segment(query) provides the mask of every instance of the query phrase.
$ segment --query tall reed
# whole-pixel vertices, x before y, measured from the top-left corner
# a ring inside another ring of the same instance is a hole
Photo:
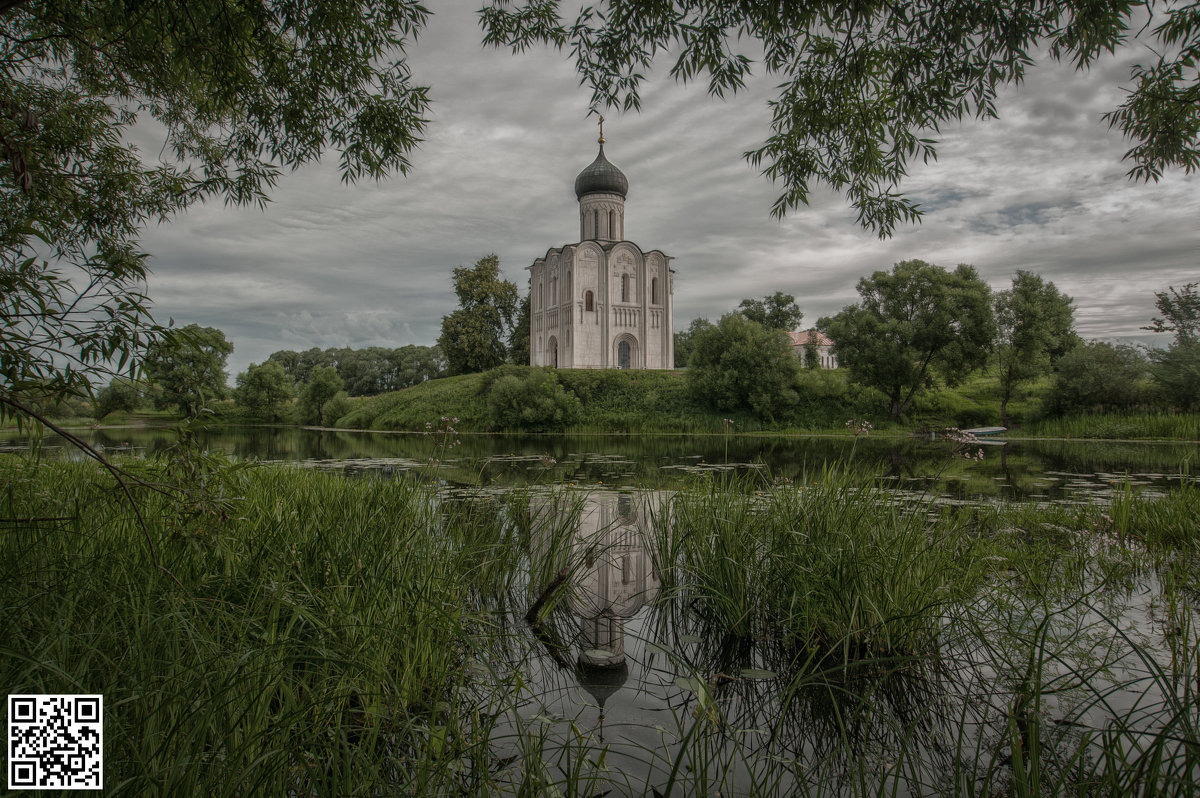
[[[225,518],[191,514],[169,497],[150,492],[140,497],[164,570],[155,569],[130,509],[114,495],[107,477],[84,465],[16,463],[4,460],[1,517],[15,520],[0,540],[0,675],[11,693],[99,693],[105,695],[106,785],[111,794],[147,795],[352,794],[380,785],[421,784],[436,791],[459,778],[458,760],[480,733],[478,719],[462,705],[472,620],[461,574],[478,566],[479,549],[465,544],[454,520],[440,516],[428,491],[406,482],[354,481],[306,471],[253,470]]]
[[[924,512],[914,510],[874,483],[830,468],[810,486],[754,491],[752,482],[730,489],[710,482],[676,495],[670,531],[659,535],[659,559],[676,591],[684,594],[708,624],[740,637],[782,642],[798,657],[815,650],[849,658],[925,651],[936,639],[939,608],[966,595],[979,577],[963,566],[970,540],[948,514],[932,522]]]

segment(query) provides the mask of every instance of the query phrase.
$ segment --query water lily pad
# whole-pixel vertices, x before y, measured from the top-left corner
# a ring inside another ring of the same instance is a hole
[[[693,677],[677,677],[674,682],[675,686],[683,690],[699,694],[703,694],[706,690],[704,683],[700,679]]]

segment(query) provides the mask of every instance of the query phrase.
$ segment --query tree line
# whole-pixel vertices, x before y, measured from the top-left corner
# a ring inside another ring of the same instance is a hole
[[[890,419],[902,419],[918,395],[942,385],[953,386],[980,369],[996,377],[1000,394],[1000,424],[1010,426],[1009,403],[1038,378],[1053,377],[1047,408],[1053,414],[1150,406],[1182,410],[1200,409],[1200,300],[1196,283],[1154,294],[1159,314],[1145,329],[1175,334],[1167,348],[1144,350],[1127,345],[1083,341],[1075,330],[1073,300],[1037,274],[1018,270],[1009,289],[993,292],[969,264],[949,270],[916,259],[897,263],[891,271],[877,271],[856,284],[861,301],[817,322],[816,328],[833,339],[833,350],[852,384],[882,392]],[[746,300],[714,324],[700,317],[676,337],[676,366],[688,366],[688,384],[696,402],[720,411],[749,411],[767,420],[783,418],[802,400],[801,368],[817,366],[813,351],[796,358],[787,334],[803,317],[792,296],[778,291],[772,296]]]
[[[116,378],[96,394],[95,413],[100,419],[116,411],[132,412],[148,405],[160,410],[173,409],[190,418],[215,402],[230,398],[248,416],[269,422],[292,421],[327,425],[349,411],[349,396],[368,396],[408,387],[445,375],[445,360],[438,347],[421,346],[311,349],[300,352],[280,349],[261,364],[252,364],[236,377],[236,388],[228,390],[226,364],[234,346],[220,329],[193,324],[167,332],[149,348],[142,364],[142,379]]]

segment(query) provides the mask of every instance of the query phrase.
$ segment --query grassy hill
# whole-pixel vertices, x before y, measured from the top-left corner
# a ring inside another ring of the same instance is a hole
[[[737,431],[844,430],[848,418],[869,419],[876,429],[907,430],[953,426],[968,427],[999,423],[999,393],[995,378],[976,376],[954,388],[942,388],[919,395],[903,424],[887,423],[887,401],[880,391],[849,383],[845,371],[803,371],[798,387],[799,401],[786,418],[762,419],[749,412],[722,412],[694,401],[688,390],[685,371],[555,370],[507,366],[487,372],[432,380],[404,390],[358,401],[353,411],[339,419],[337,426],[358,429],[419,431],[440,425],[442,417],[457,418],[456,429],[474,431],[525,429],[533,431],[559,430],[621,432],[723,432],[725,418],[732,418]],[[527,407],[559,405],[559,414],[550,411],[520,419],[497,410],[498,395],[507,391]],[[1032,398],[1010,403],[1010,414],[1019,421],[1038,415],[1037,385]]]

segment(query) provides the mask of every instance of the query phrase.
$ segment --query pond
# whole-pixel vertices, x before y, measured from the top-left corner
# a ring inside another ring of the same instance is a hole
[[[951,441],[912,437],[850,436],[594,435],[458,435],[435,431],[429,435],[247,426],[217,428],[200,433],[203,444],[241,458],[360,473],[414,473],[436,478],[456,486],[500,489],[525,485],[566,484],[618,487],[669,488],[704,473],[755,473],[767,483],[806,482],[828,465],[851,465],[856,472],[877,476],[891,487],[917,497],[936,497],[943,502],[1020,501],[1051,503],[1082,503],[1106,499],[1128,479],[1134,488],[1155,496],[1184,480],[1194,480],[1200,444],[1050,440],[982,441],[979,445],[961,446]],[[106,452],[154,455],[172,445],[177,436],[171,428],[76,429],[82,439]],[[29,442],[13,431],[0,432],[0,451],[23,450]],[[41,443],[48,452],[71,452],[56,435],[47,435]]]

